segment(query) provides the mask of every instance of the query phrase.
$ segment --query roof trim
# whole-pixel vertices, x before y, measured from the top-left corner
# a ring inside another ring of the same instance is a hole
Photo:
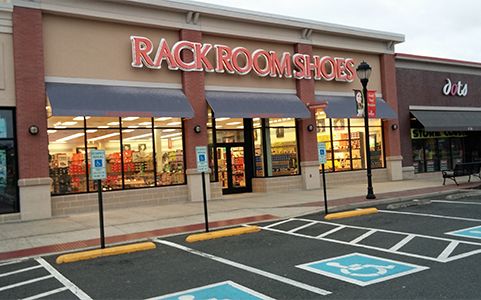
[[[395,53],[395,60],[410,61],[441,64],[452,65],[466,67],[481,68],[481,62],[477,62],[461,60],[443,58],[427,56],[416,55],[412,54],[400,53]]]

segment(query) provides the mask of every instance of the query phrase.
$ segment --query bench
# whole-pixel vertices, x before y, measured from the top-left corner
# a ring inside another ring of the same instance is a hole
[[[456,177],[467,176],[469,176],[468,182],[470,182],[471,176],[475,176],[481,179],[480,170],[481,172],[481,162],[471,162],[469,163],[458,163],[456,164],[454,169],[450,171],[442,171],[443,179],[443,185],[445,185],[445,183],[446,179],[450,179],[454,181],[457,185],[459,185],[456,180]]]

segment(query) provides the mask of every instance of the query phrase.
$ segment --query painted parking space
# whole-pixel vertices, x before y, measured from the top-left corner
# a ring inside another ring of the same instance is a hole
[[[255,300],[272,300],[274,299],[257,292],[231,281],[222,282],[213,284],[184,291],[174,293],[158,297],[151,298],[147,300],[191,300],[214,299],[219,299],[228,300],[232,299]]]
[[[448,235],[450,235],[464,237],[476,239],[481,239],[481,226],[473,226],[475,227],[466,228],[450,232],[445,233]]]
[[[429,269],[429,267],[422,266],[406,263],[359,253],[353,253],[345,255],[318,261],[299,265],[297,267],[305,270],[326,276],[362,286],[365,286],[396,278],[417,272]]]

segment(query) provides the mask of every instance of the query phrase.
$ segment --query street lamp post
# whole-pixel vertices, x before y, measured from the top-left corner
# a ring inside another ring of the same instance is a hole
[[[357,74],[360,79],[363,89],[362,91],[364,100],[364,117],[365,137],[366,157],[367,181],[368,185],[366,199],[375,199],[376,197],[373,191],[372,181],[371,162],[370,144],[369,137],[369,120],[368,116],[367,93],[367,86],[371,72],[371,68],[369,64],[364,61],[359,64],[356,70]]]

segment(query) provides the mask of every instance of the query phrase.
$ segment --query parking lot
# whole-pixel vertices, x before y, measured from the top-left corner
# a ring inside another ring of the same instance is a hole
[[[391,209],[381,205],[377,214],[325,222],[321,213],[260,224],[262,232],[189,244],[184,241],[186,235],[156,238],[157,249],[149,251],[60,265],[55,264],[56,256],[0,263],[0,299],[18,298],[99,299],[111,298],[138,299],[179,299],[183,300],[204,299],[317,299],[325,297],[339,299],[411,299],[418,298],[481,299],[481,287],[479,280],[481,266],[481,193],[466,192],[430,198],[430,204]]]

